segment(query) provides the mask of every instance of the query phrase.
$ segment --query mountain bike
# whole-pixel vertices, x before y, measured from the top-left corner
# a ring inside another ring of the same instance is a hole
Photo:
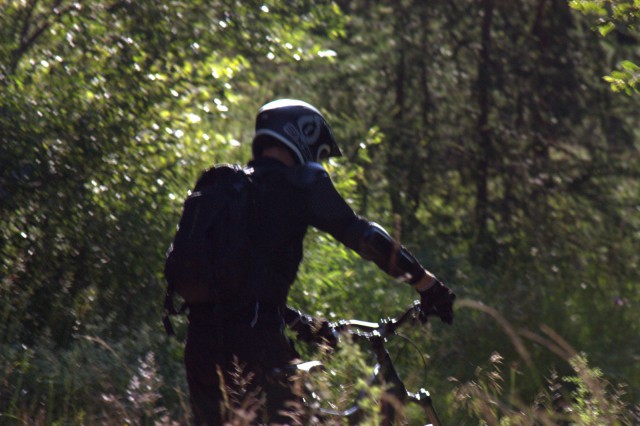
[[[432,402],[431,394],[422,387],[416,393],[408,391],[396,368],[387,346],[392,339],[403,337],[397,332],[400,327],[420,321],[421,310],[419,301],[415,301],[397,318],[385,318],[375,322],[356,320],[344,320],[331,324],[335,336],[346,336],[370,352],[375,360],[373,371],[367,382],[368,387],[378,386],[383,390],[380,399],[380,413],[383,425],[395,425],[401,411],[407,404],[415,404],[422,408],[425,419],[431,426],[442,426]],[[361,404],[368,393],[366,389],[359,391],[348,407],[343,409],[327,408],[327,402],[312,390],[303,393],[305,405],[320,419],[342,418],[347,420],[349,425],[356,425],[363,421],[366,414]],[[321,361],[310,361],[276,370],[274,374],[305,378],[328,373],[327,369]]]

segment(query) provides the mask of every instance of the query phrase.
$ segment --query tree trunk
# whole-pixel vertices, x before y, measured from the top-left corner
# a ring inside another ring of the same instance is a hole
[[[481,266],[489,266],[495,262],[492,238],[488,227],[489,217],[489,179],[491,163],[492,137],[489,120],[491,105],[491,32],[494,4],[494,0],[484,0],[482,4],[483,17],[481,31],[481,47],[478,65],[477,88],[477,97],[479,114],[477,124],[479,143],[476,165],[476,193],[475,216],[476,236],[474,257]]]

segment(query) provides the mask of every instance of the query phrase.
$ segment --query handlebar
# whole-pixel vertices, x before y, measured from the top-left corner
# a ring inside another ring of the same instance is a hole
[[[420,300],[415,300],[403,313],[396,317],[383,319],[376,323],[357,320],[343,320],[331,325],[335,338],[340,334],[346,334],[359,339],[367,340],[376,356],[377,362],[372,379],[372,383],[381,373],[390,387],[386,390],[401,401],[409,400],[422,407],[432,426],[442,426],[432,403],[431,397],[428,391],[422,388],[416,393],[408,392],[398,373],[389,354],[385,348],[385,341],[388,336],[396,335],[397,330],[404,325],[409,323],[414,324],[419,321],[423,324],[431,313],[422,311]],[[351,409],[337,414],[350,416],[357,411],[358,404]],[[387,414],[396,410],[392,407],[386,407]]]
[[[422,312],[419,300],[415,300],[401,315],[395,318],[389,318],[383,319],[376,323],[357,320],[342,320],[331,325],[335,336],[345,333],[365,338],[379,337],[383,338],[395,334],[397,329],[409,322],[414,323],[420,319]]]

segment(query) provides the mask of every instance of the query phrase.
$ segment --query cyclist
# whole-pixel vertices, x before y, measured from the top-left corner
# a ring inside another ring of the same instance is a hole
[[[455,294],[419,263],[407,249],[397,242],[379,225],[357,215],[335,189],[329,176],[320,163],[329,157],[341,156],[341,152],[329,126],[320,112],[314,106],[299,100],[281,99],[266,104],[258,111],[252,145],[253,158],[248,165],[254,169],[255,190],[253,196],[249,227],[253,254],[248,262],[249,278],[235,299],[224,303],[190,306],[185,361],[191,402],[196,424],[218,425],[228,418],[229,401],[251,395],[261,408],[256,423],[295,424],[295,396],[286,383],[275,383],[266,376],[268,372],[295,359],[297,353],[283,332],[285,317],[292,314],[286,307],[288,291],[295,279],[303,253],[303,240],[308,227],[312,226],[331,235],[365,259],[373,262],[390,276],[402,278],[419,293],[424,310],[440,317],[445,323],[452,323]]]

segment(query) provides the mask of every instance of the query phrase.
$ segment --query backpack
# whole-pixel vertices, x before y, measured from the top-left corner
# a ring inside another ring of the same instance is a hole
[[[199,178],[192,192],[184,202],[183,209],[176,233],[166,255],[164,273],[168,285],[165,303],[166,313],[164,323],[168,334],[174,334],[167,315],[174,315],[183,312],[189,304],[216,303],[228,300],[238,295],[240,289],[247,280],[248,266],[251,245],[249,241],[248,228],[253,169],[229,165],[219,165],[206,170]],[[175,292],[186,301],[178,313],[174,307],[173,299]]]

